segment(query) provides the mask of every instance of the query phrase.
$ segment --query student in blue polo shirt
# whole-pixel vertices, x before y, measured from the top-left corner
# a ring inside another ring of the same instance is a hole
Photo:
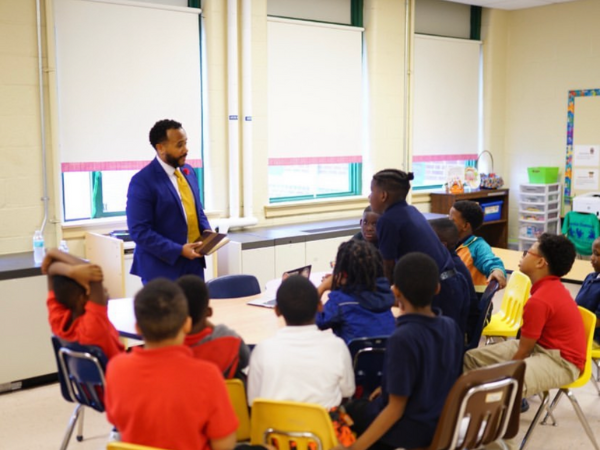
[[[345,405],[345,409],[354,421],[354,429],[359,436],[356,442],[347,448],[351,450],[391,450],[399,447],[411,449],[428,447],[432,439],[448,393],[462,370],[463,341],[461,332],[454,321],[439,314],[439,310],[431,307],[432,298],[440,289],[437,265],[433,259],[422,253],[410,253],[399,260],[395,268],[392,289],[401,312],[394,331],[387,343],[380,395],[373,400],[356,400]]]
[[[596,315],[598,319],[594,336],[594,343],[595,347],[600,346],[600,238],[596,238],[593,243],[592,248],[592,254],[590,260],[594,272],[587,275],[577,295],[575,300],[579,306],[587,309]]]
[[[391,283],[394,265],[401,257],[411,252],[423,252],[437,263],[441,285],[440,293],[433,299],[433,306],[440,308],[443,314],[454,319],[458,324],[462,332],[466,332],[466,325],[470,302],[469,288],[465,277],[455,269],[455,265],[449,252],[441,242],[423,215],[417,209],[406,202],[406,198],[411,186],[410,182],[413,178],[413,174],[394,169],[386,169],[374,174],[371,184],[370,204],[374,212],[382,214],[377,223],[377,234],[379,241],[379,247],[383,260],[385,275]]]

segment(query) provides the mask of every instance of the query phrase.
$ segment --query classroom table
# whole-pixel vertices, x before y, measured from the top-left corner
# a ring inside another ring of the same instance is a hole
[[[584,260],[576,259],[570,272],[561,278],[563,281],[581,285],[586,276],[593,271],[590,261]],[[523,252],[522,251],[493,247],[492,249],[494,254],[502,260],[507,271],[509,273],[519,268],[519,262],[522,257]]]

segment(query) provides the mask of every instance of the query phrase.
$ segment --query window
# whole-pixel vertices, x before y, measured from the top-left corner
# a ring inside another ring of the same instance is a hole
[[[149,1],[145,3],[118,3],[95,1],[54,0],[57,80],[58,128],[63,194],[64,220],[72,220],[124,215],[127,188],[132,175],[143,167],[156,155],[148,140],[148,131],[157,120],[172,118],[182,123],[188,135],[188,161],[202,176],[200,36],[199,9],[169,6],[181,4],[181,0]],[[169,55],[158,63],[156,55]]]
[[[268,148],[269,158],[268,177],[270,203],[362,194],[362,28],[339,24],[362,21],[354,11],[363,5],[345,0],[327,0],[327,17],[316,17],[305,14],[295,8],[310,10],[309,6],[297,1],[269,0],[269,13],[320,20],[336,21],[331,23],[268,17]]]

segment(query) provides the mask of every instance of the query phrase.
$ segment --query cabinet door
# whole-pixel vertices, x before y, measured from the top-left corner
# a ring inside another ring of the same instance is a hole
[[[232,273],[241,273],[254,275],[258,280],[262,290],[264,291],[267,282],[273,279],[277,276],[281,276],[281,272],[276,276],[275,263],[275,248],[271,246],[272,247],[268,247],[246,250],[241,251],[241,260],[242,266],[240,272],[229,272]]]
[[[275,277],[281,277],[284,272],[290,270],[298,268],[306,265],[305,250],[306,246],[306,242],[296,242],[298,243],[277,244],[275,247]]]
[[[330,272],[332,271],[330,263],[335,260],[339,245],[344,242],[348,241],[353,236],[342,236],[344,237],[339,237],[306,242],[306,258],[307,264],[312,264],[312,272]]]

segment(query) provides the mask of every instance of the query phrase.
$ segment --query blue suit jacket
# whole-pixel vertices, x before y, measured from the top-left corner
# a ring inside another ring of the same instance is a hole
[[[156,159],[133,176],[128,188],[126,213],[129,232],[136,245],[131,273],[139,276],[146,282],[158,277],[164,277],[174,280],[185,274],[195,274],[203,277],[205,264],[204,258],[190,260],[181,256],[182,247],[187,241],[187,225],[181,200],[173,184],[163,168]],[[199,196],[198,182],[193,167],[184,165],[182,172],[189,183],[195,199],[200,231],[211,228],[203,211]]]

